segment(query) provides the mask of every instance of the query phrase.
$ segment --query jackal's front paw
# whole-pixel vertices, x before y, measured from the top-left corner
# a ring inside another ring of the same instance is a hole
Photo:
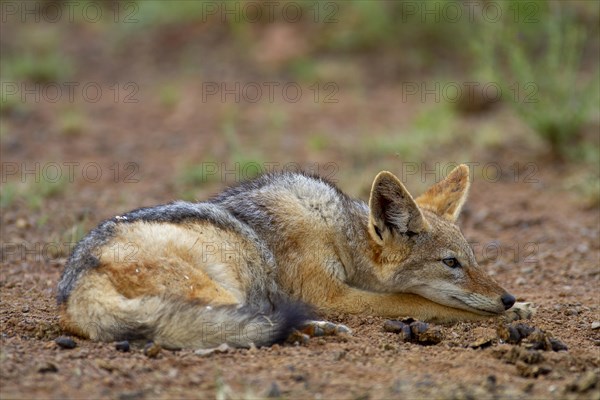
[[[504,315],[507,322],[510,322],[523,319],[529,319],[536,313],[536,309],[532,303],[519,302],[514,304],[510,309],[506,311]]]

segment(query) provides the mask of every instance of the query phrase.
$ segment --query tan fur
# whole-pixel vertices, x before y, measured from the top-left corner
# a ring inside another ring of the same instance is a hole
[[[465,165],[460,165],[451,172],[443,181],[438,184],[433,186],[423,194],[417,198],[416,202],[421,208],[433,211],[436,214],[452,222],[456,221],[463,205],[466,200],[470,186],[469,175],[469,168]]]
[[[110,245],[103,248],[100,255],[101,271],[105,273],[119,293],[128,298],[155,295],[166,293],[177,295],[190,299],[197,299],[217,305],[243,303],[244,289],[240,274],[243,267],[242,256],[250,254],[252,250],[243,239],[207,224],[196,225],[137,222],[126,225],[120,225],[116,238]],[[218,279],[210,274],[214,270],[220,271]]]

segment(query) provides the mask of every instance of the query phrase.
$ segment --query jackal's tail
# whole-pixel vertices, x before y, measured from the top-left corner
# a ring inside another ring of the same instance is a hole
[[[297,328],[310,319],[310,310],[305,305],[288,301],[279,301],[277,305],[263,310],[246,306],[241,307],[233,305],[213,306],[176,297],[148,296],[129,300],[115,291],[97,293],[89,286],[84,290],[75,290],[63,306],[62,325],[67,330],[93,340],[108,341],[145,339],[153,341],[168,349],[190,348],[194,349],[215,347],[223,343],[236,347],[248,347],[252,344],[260,347],[283,341]]]

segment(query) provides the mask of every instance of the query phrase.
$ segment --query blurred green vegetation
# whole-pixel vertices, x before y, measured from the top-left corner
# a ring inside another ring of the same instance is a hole
[[[23,112],[31,108],[23,98],[21,93],[24,89],[30,92],[48,83],[54,84],[70,80],[75,72],[73,60],[64,54],[61,48],[62,32],[58,24],[29,24],[26,29],[15,30],[14,37],[14,43],[3,44],[0,60],[0,84],[2,88],[0,95],[0,114],[6,114],[12,112]],[[4,27],[5,30],[11,27]]]
[[[43,174],[39,174],[33,182],[26,183],[20,183],[15,181],[11,181],[4,183],[0,192],[0,208],[6,208],[18,201],[23,201],[32,210],[37,210],[41,209],[44,202],[47,198],[62,196],[68,190],[68,183],[66,178],[61,176],[57,179],[50,179]]]
[[[460,132],[456,132],[456,117],[452,109],[448,104],[442,103],[426,107],[416,115],[405,135],[377,135],[375,139],[369,137],[365,138],[364,148],[374,157],[382,157],[392,149],[399,159],[404,160],[412,160],[415,154],[425,154],[433,142],[437,148],[442,148],[452,142],[456,142],[457,136]]]
[[[282,1],[276,8],[266,3],[195,1],[171,2],[168,8],[157,2],[138,1],[139,11],[136,16],[141,22],[132,28],[143,28],[203,23],[221,27],[221,33],[231,41],[244,44],[238,48],[250,55],[255,45],[251,39],[260,37],[259,32],[276,23],[292,25],[303,35],[304,50],[278,64],[275,73],[305,81],[319,79],[324,76],[342,77],[345,68],[326,62],[333,57],[360,62],[366,60],[367,70],[363,75],[363,81],[374,81],[368,69],[393,71],[381,78],[409,79],[424,76],[433,81],[452,76],[462,81],[492,82],[502,90],[502,100],[512,105],[517,115],[547,144],[554,156],[572,159],[598,159],[597,145],[591,153],[588,146],[580,146],[586,138],[585,131],[597,115],[599,96],[598,60],[600,5],[595,1],[543,1],[463,2],[451,0],[426,0],[422,1],[362,1],[342,2]],[[301,9],[302,18],[292,24],[284,10],[289,2]],[[466,104],[460,101],[458,109],[476,112],[487,109],[487,104]],[[234,136],[233,123],[225,123],[223,128],[228,141]],[[414,130],[425,136],[427,130],[417,121]],[[401,155],[405,152],[407,144],[396,148]],[[318,139],[310,146],[321,148]],[[357,76],[356,71],[347,71],[349,76]]]
[[[143,59],[164,62],[164,78],[154,92],[160,105],[170,112],[180,104],[185,75],[204,73],[205,59],[214,58],[219,68],[227,66],[253,79],[295,79],[302,82],[331,80],[360,92],[370,85],[397,85],[408,81],[493,83],[502,90],[502,98],[534,133],[546,143],[554,156],[571,160],[599,161],[600,153],[593,129],[597,126],[600,87],[598,52],[600,44],[600,3],[593,1],[489,1],[471,2],[452,0],[394,1],[304,1],[252,2],[200,0],[202,1],[140,1],[95,3],[105,8],[101,23],[90,23],[76,11],[75,26],[102,32],[115,60]],[[69,55],[65,24],[36,24],[16,34],[16,43],[6,47],[0,63],[0,81],[52,82],[64,80],[83,72],[85,62]],[[480,113],[493,106],[484,101],[477,104],[459,102],[453,111],[445,98],[442,104],[427,104],[423,116],[419,115],[407,132],[384,143],[376,139],[366,147],[376,153],[391,147],[396,154],[403,155],[438,141],[453,132],[451,112]],[[221,116],[219,131],[237,161],[244,152],[238,138],[240,121],[231,113]],[[264,43],[271,36],[286,35],[273,30],[274,26],[293,30],[293,41],[278,44],[276,61],[260,62]],[[73,110],[60,115],[59,129],[66,134],[81,133],[85,124],[85,115]],[[274,110],[266,134],[273,138],[290,119],[286,111]],[[323,150],[329,145],[322,135],[314,135],[308,143],[313,150]],[[19,107],[15,97],[2,98],[2,112]],[[138,57],[142,51],[152,52],[153,56]],[[262,159],[260,155],[245,156],[250,159]],[[440,118],[444,123],[430,122]],[[499,140],[494,129],[494,142]]]
[[[493,62],[497,67],[496,79],[503,84],[504,93],[508,95],[515,110],[530,127],[543,139],[548,143],[554,156],[567,157],[572,159],[589,158],[581,146],[577,145],[584,135],[583,129],[597,111],[600,103],[600,77],[596,66],[592,69],[591,74],[586,74],[583,68],[586,39],[594,34],[589,27],[578,23],[578,17],[574,9],[549,2],[548,12],[537,24],[537,30],[532,30],[524,24],[505,25],[496,35],[496,58]]]
[[[13,204],[13,203],[17,197],[18,193],[18,185],[12,182],[8,182],[3,184],[3,188],[0,192],[0,208],[4,208],[8,207]]]
[[[37,83],[55,82],[69,78],[73,73],[73,63],[62,51],[60,45],[62,38],[60,28],[55,24],[37,24],[17,32],[17,42],[21,45],[12,47],[3,46],[3,53],[0,62],[0,76],[3,81],[27,81]]]
[[[85,132],[85,128],[87,121],[85,115],[83,111],[74,107],[69,107],[61,111],[57,117],[58,127],[57,127],[60,133],[69,136],[75,136],[83,134]]]
[[[170,111],[174,109],[181,100],[181,89],[173,84],[166,84],[160,88],[159,94],[159,98],[161,106]]]

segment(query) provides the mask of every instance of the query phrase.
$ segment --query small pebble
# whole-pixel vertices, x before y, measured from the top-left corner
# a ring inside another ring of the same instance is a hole
[[[400,333],[405,326],[407,325],[403,323],[403,322],[395,320],[386,320],[383,327],[384,331],[394,333]]]
[[[130,350],[130,345],[128,341],[126,339],[125,341],[117,342],[115,343],[115,347],[117,351],[125,352],[129,352]]]
[[[77,345],[75,341],[69,337],[63,336],[62,336],[55,339],[55,343],[61,348],[66,349],[72,349],[76,347]]]
[[[563,350],[567,352],[568,348],[564,343],[559,340],[554,338],[550,338],[549,340],[551,345],[551,349],[554,351],[559,351]]]
[[[418,343],[422,345],[434,345],[439,343],[443,341],[444,337],[443,333],[439,327],[432,326],[419,333],[415,334],[415,330],[412,330],[413,335]],[[412,329],[412,323],[411,326]]]
[[[516,328],[522,338],[525,338],[535,331],[535,328],[523,323],[517,323],[517,324],[513,326]]]
[[[575,316],[579,314],[578,310],[574,308],[567,308],[569,309],[565,310],[564,314],[568,316]]]
[[[402,321],[394,320],[386,320],[383,327],[384,331],[398,334],[400,341],[405,342],[410,342],[413,338],[411,331],[411,327],[406,323]],[[415,321],[411,319],[409,323]]]
[[[426,323],[420,321],[416,321],[410,324],[412,334],[416,337],[418,338],[418,336],[425,332],[429,329],[429,325]]]
[[[161,350],[161,346],[153,342],[148,342],[144,348],[144,354],[149,358],[157,358]]]
[[[53,373],[58,372],[58,369],[55,364],[54,364],[50,362],[43,362],[37,366],[36,370],[40,373]]]
[[[400,340],[404,342],[408,342],[412,340],[413,338],[410,326],[405,324],[401,331],[398,335],[399,335]]]
[[[600,321],[594,321],[593,323],[592,321],[591,328],[593,330],[595,330],[600,328]]]
[[[294,374],[293,376],[292,374],[292,379],[297,382],[306,382],[307,380],[307,376],[303,374]]]
[[[28,305],[24,306],[22,308],[22,313],[27,313],[31,310],[30,309]]]
[[[507,343],[512,344],[518,344],[521,342],[522,338],[517,328],[511,325],[502,325],[498,327],[497,333],[499,337]]]

